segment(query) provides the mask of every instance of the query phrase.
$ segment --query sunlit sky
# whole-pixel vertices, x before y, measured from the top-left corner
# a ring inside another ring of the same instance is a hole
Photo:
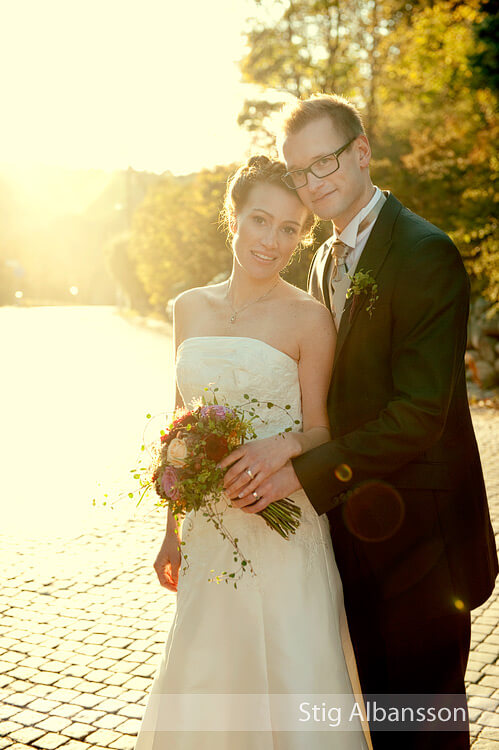
[[[2,105],[0,164],[46,164],[73,167],[113,169],[131,167],[161,172],[167,169],[178,174],[244,158],[250,139],[237,125],[237,117],[245,98],[251,97],[253,87],[242,83],[237,61],[243,56],[246,20],[256,6],[251,0],[29,0],[0,1],[0,93]]]

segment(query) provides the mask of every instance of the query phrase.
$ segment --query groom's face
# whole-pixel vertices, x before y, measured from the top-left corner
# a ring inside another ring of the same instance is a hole
[[[360,135],[339,157],[339,169],[326,177],[319,178],[308,171],[306,185],[296,191],[304,205],[324,220],[332,220],[339,228],[344,228],[361,207],[366,188],[366,179],[370,153],[367,139]],[[307,124],[299,131],[286,137],[282,149],[288,171],[307,168],[315,161],[336,151],[345,145],[349,139],[334,124],[330,117],[324,116]]]

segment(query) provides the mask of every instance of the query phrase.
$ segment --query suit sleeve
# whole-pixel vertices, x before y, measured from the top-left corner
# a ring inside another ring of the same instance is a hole
[[[438,440],[443,430],[456,381],[464,366],[469,304],[469,280],[458,251],[446,235],[426,237],[404,255],[392,295],[392,333],[391,368],[393,383],[392,397],[377,417],[351,432],[322,445],[293,460],[295,471],[314,508],[320,514],[335,508],[360,481],[388,476],[418,456]],[[348,482],[340,481],[334,472],[342,464],[352,469],[352,479]]]

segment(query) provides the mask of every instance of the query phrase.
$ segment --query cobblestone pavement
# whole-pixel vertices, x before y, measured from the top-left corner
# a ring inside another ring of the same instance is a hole
[[[24,542],[2,536],[0,586],[0,749],[21,750],[30,746],[46,750],[80,750],[104,748],[132,749],[147,695],[175,610],[175,596],[160,588],[151,565],[163,532],[163,520],[158,513],[147,517],[86,534],[71,540],[31,540]],[[467,675],[474,750],[499,750],[499,586],[486,604],[473,612],[472,647]],[[499,532],[499,463],[497,459],[499,412],[474,406],[473,416],[483,460],[495,528]]]
[[[472,643],[466,676],[473,750],[499,750],[499,581],[492,595],[480,608],[472,611]],[[491,409],[472,407],[472,413],[476,434],[480,449],[488,494],[492,521],[497,540],[499,541],[499,411]]]

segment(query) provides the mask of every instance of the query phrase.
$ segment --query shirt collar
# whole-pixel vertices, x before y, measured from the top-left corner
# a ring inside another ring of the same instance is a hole
[[[339,239],[351,248],[355,248],[358,240],[358,228],[362,220],[372,209],[379,198],[381,193],[380,189],[375,185],[375,191],[373,196],[367,205],[362,208],[345,228],[342,232],[337,235],[335,229],[333,235],[333,240]],[[361,234],[369,228],[370,227],[366,227]]]

